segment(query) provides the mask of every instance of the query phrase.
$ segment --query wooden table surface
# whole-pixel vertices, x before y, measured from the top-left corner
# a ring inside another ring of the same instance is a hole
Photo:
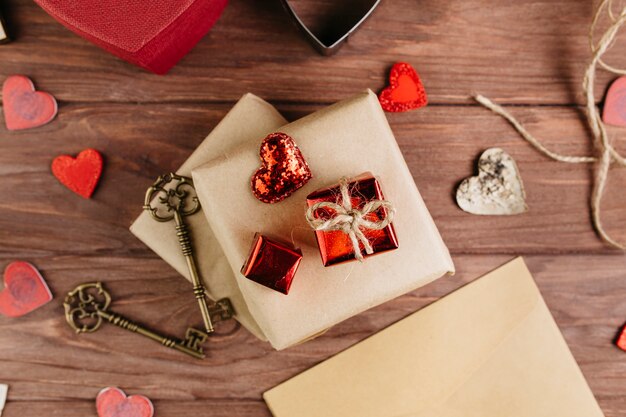
[[[20,319],[0,318],[0,383],[11,384],[4,417],[57,416],[96,416],[94,398],[101,388],[112,385],[152,398],[159,416],[269,416],[260,393],[320,362],[520,254],[524,256],[562,332],[607,417],[626,416],[626,354],[611,344],[619,327],[626,321],[626,260],[623,253],[604,247],[592,229],[588,207],[593,167],[556,163],[538,154],[502,120],[472,102],[468,95],[478,91],[505,105],[552,149],[569,154],[588,154],[592,149],[584,120],[580,85],[589,54],[586,36],[593,6],[589,0],[386,0],[364,26],[334,58],[319,57],[291,23],[278,1],[233,0],[213,30],[166,76],[156,76],[121,61],[63,28],[30,0],[7,0],[2,6],[16,41],[0,47],[0,80],[11,74],[25,74],[59,99],[59,116],[53,123],[33,131],[9,132],[0,125],[0,265],[22,258],[39,266],[57,298],[48,305]],[[422,75],[431,101],[428,108],[388,117],[418,186],[456,262],[457,273],[337,325],[321,338],[278,353],[236,325],[223,329],[211,340],[209,358],[197,361],[110,326],[92,335],[77,337],[63,320],[62,294],[84,281],[103,280],[115,296],[117,311],[166,333],[178,334],[188,325],[201,323],[188,283],[128,232],[128,227],[141,210],[144,190],[157,175],[177,168],[244,92],[252,92],[268,100],[292,120],[365,89],[381,90],[390,66],[397,61],[411,62]],[[483,148],[504,147],[517,161],[526,186],[530,212],[514,217],[476,217],[460,211],[452,198],[458,182],[473,173],[475,160]],[[106,166],[101,183],[92,200],[83,200],[62,187],[50,173],[50,162],[57,154],[73,154],[91,146],[105,154]],[[602,212],[608,231],[626,241],[626,169],[613,169]],[[626,45],[619,42],[610,56],[615,63],[626,67]],[[598,103],[613,75],[600,71],[596,87]],[[626,130],[610,129],[618,147],[626,147]]]

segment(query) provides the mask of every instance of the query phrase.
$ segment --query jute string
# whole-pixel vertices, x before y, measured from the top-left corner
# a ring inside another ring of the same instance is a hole
[[[618,242],[610,236],[603,226],[601,216],[601,202],[605,191],[611,165],[615,163],[620,166],[626,166],[626,160],[612,145],[594,98],[596,70],[599,66],[612,73],[620,75],[626,75],[626,69],[616,68],[605,63],[601,57],[613,46],[616,36],[626,20],[626,6],[622,8],[620,13],[616,15],[613,11],[613,0],[602,0],[595,12],[589,34],[589,39],[592,55],[592,59],[585,72],[582,85],[586,100],[586,116],[593,138],[594,148],[597,156],[573,156],[565,155],[549,150],[536,138],[526,130],[522,124],[506,110],[482,95],[475,95],[474,99],[483,106],[507,120],[521,136],[541,153],[554,160],[567,163],[595,163],[595,175],[590,203],[593,224],[601,239],[608,244],[619,249],[626,250],[626,244]],[[611,23],[597,43],[593,42],[598,22],[605,13]]]
[[[341,202],[331,202],[325,201],[317,203],[310,207],[306,213],[306,220],[313,229],[317,231],[341,231],[349,236],[354,250],[355,258],[360,261],[364,261],[359,244],[363,245],[366,254],[372,254],[374,251],[369,240],[365,235],[362,229],[377,230],[381,230],[388,226],[393,220],[395,209],[390,201],[380,200],[372,200],[367,202],[360,210],[353,207],[349,187],[349,182],[347,178],[341,178],[339,185],[341,197]],[[367,219],[368,215],[378,212],[382,208],[386,209],[386,217],[379,221],[371,221]],[[328,219],[318,218],[315,213],[320,209],[327,209],[333,212],[332,216]]]

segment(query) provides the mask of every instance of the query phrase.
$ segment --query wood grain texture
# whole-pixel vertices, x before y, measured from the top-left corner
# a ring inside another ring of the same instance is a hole
[[[45,257],[33,259],[51,283],[52,290],[58,297],[56,301],[20,320],[0,320],[0,340],[11,340],[0,345],[0,380],[11,383],[9,404],[19,403],[7,409],[7,416],[19,416],[18,410],[37,410],[40,402],[65,401],[71,404],[87,402],[89,406],[102,386],[119,385],[129,393],[141,393],[154,400],[160,416],[177,415],[166,411],[174,403],[194,409],[198,400],[207,404],[227,402],[234,416],[259,400],[263,391],[316,364],[469,282],[510,259],[508,255],[462,255],[454,257],[459,274],[441,280],[355,317],[334,327],[324,336],[282,352],[276,352],[241,328],[221,327],[209,343],[209,357],[203,361],[192,359],[109,325],[96,334],[76,336],[65,323],[59,295],[76,284],[88,279],[102,279],[115,296],[115,310],[130,317],[140,318],[162,332],[175,333],[189,324],[200,324],[194,301],[188,297],[188,284],[155,257]],[[620,416],[626,404],[623,394],[626,381],[626,366],[622,352],[610,343],[626,314],[623,295],[626,291],[626,283],[623,279],[624,261],[622,256],[530,255],[526,260],[556,320],[607,416]],[[267,415],[262,406],[255,406],[255,415]],[[82,405],[77,408],[85,415],[94,415],[93,411],[86,413],[89,408]],[[203,415],[217,415],[208,410]],[[585,280],[579,278],[584,269]]]
[[[581,103],[580,83],[589,55],[587,33],[593,6],[589,0],[522,0],[504,3],[500,0],[386,0],[332,61],[317,55],[307,43],[282,9],[279,1],[233,0],[216,26],[166,78],[144,72],[108,54],[60,26],[30,0],[8,0],[6,16],[17,41],[0,49],[0,76],[26,72],[44,89],[63,101],[137,101],[141,102],[184,101],[231,101],[250,91],[274,101],[326,103],[336,101],[367,87],[377,90],[384,86],[384,76],[394,62],[402,60],[412,63],[421,74],[432,103],[469,103],[468,95],[475,90],[502,102],[552,104]],[[626,56],[617,51],[611,54],[611,63],[626,66]],[[600,72],[597,85],[604,85],[612,76]],[[310,8],[317,8],[316,1],[310,0]],[[598,100],[604,90],[598,87]]]
[[[592,229],[588,207],[593,171],[592,166],[559,164],[540,156],[502,120],[470,102],[468,95],[474,90],[511,105],[510,110],[553,150],[574,155],[591,153],[578,87],[589,55],[585,37],[593,5],[588,0],[454,0],[438,1],[386,0],[365,25],[334,58],[318,57],[287,18],[278,1],[233,0],[214,29],[167,77],[148,74],[109,55],[60,26],[29,0],[9,0],[2,7],[15,42],[0,47],[0,80],[15,72],[32,76],[38,88],[53,93],[60,101],[59,117],[52,123],[34,131],[8,132],[0,120],[0,268],[16,259],[31,261],[41,269],[57,299],[20,320],[0,317],[0,382],[10,384],[9,400],[3,416],[95,416],[95,396],[103,386],[118,385],[130,394],[145,394],[154,401],[158,416],[269,416],[260,393],[354,344],[503,263],[516,254],[523,254],[552,312],[607,417],[626,417],[626,360],[611,341],[626,318],[626,256],[603,246]],[[187,283],[130,234],[127,228],[141,210],[143,192],[156,176],[179,166],[243,93],[250,91],[271,100],[291,121],[369,87],[377,91],[384,86],[386,71],[398,59],[414,63],[425,82],[432,105],[416,112],[389,115],[389,120],[417,184],[456,262],[458,273],[339,324],[322,337],[278,354],[236,324],[224,325],[211,338],[207,360],[198,361],[112,327],[91,335],[76,336],[64,322],[61,302],[65,293],[84,281],[102,280],[115,296],[114,310],[164,333],[179,337],[187,326],[202,324]],[[472,216],[458,209],[453,200],[456,184],[475,173],[475,160],[483,149],[499,145],[516,159],[526,186],[530,211],[522,216],[502,218]],[[59,154],[75,154],[91,146],[105,155],[105,171],[92,200],[83,200],[61,186],[50,173],[50,161]],[[617,237],[626,241],[626,197],[622,191],[626,172],[614,168],[603,207],[606,226]],[[624,131],[610,129],[618,148],[626,148]],[[601,72],[597,86],[599,102],[610,76]],[[626,66],[622,45],[611,54],[613,61]],[[310,0],[310,9],[326,0]]]
[[[0,156],[0,194],[14,196],[0,201],[0,208],[7,214],[0,218],[0,238],[11,241],[11,246],[1,249],[12,253],[17,246],[26,254],[51,253],[125,253],[129,250],[143,250],[142,244],[126,231],[141,209],[143,193],[157,175],[177,168],[230,108],[230,104],[101,104],[64,104],[55,123],[38,130],[9,134],[0,126],[5,138]],[[607,251],[591,228],[588,204],[593,166],[558,163],[541,156],[498,117],[479,107],[461,106],[433,106],[411,113],[389,115],[389,120],[417,184],[449,247],[454,253],[521,253]],[[530,212],[519,216],[507,217],[474,216],[461,211],[454,202],[455,189],[462,179],[476,173],[475,159],[485,148],[500,146],[516,159],[527,190]],[[564,153],[578,155],[592,152],[579,107],[520,107],[512,110],[528,128],[542,137],[547,146]],[[103,153],[106,160],[101,184],[90,201],[78,200],[49,173],[51,160],[58,154],[76,154],[89,146]],[[603,207],[606,226],[616,237],[626,240],[626,195],[619,190],[626,177],[625,170],[613,169]],[[321,108],[317,105],[279,105],[279,109],[292,120]],[[43,191],[47,199],[40,199]]]

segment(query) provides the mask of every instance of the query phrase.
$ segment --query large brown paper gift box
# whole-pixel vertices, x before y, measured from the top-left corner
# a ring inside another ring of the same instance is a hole
[[[603,417],[602,413],[522,259],[518,258],[315,367],[265,393],[264,398],[275,417],[578,417]]]
[[[250,312],[266,337],[276,349],[283,349],[303,341],[354,315],[422,286],[454,270],[453,262],[419,193],[376,96],[370,90],[277,129],[295,139],[311,169],[313,178],[302,188],[278,204],[265,204],[256,199],[250,190],[250,178],[260,165],[259,148],[263,136],[245,143],[239,150],[230,152],[192,171],[197,192],[212,230],[220,243]],[[399,249],[366,258],[363,263],[353,262],[327,267],[322,265],[314,234],[305,221],[306,196],[316,190],[336,183],[342,176],[353,177],[370,170],[378,179],[386,199],[395,204],[396,214],[393,222],[399,243]],[[243,277],[239,272],[247,257],[256,232],[287,241],[294,241],[302,250],[303,258],[288,295],[279,293]]]
[[[251,94],[245,94],[178,170],[177,174],[190,177],[192,169],[223,154],[227,154],[231,148],[237,148],[243,143],[257,143],[260,138],[287,122],[269,103]],[[209,297],[214,300],[226,297],[230,299],[237,313],[236,317],[239,322],[256,336],[264,340],[264,335],[249,312],[230,267],[221,248],[211,230],[205,216],[200,213],[184,218],[191,230],[191,236],[200,275],[208,291]],[[181,252],[173,223],[158,223],[147,212],[143,212],[130,227],[131,232],[187,279],[191,280],[185,259]],[[189,285],[189,298],[193,298],[191,283]]]

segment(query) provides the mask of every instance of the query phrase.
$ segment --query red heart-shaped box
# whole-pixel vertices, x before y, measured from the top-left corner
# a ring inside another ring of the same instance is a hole
[[[199,40],[207,33],[217,20],[226,6],[228,0],[40,0],[34,0],[49,14],[69,29],[120,58],[158,74],[164,74],[192,49]]]

